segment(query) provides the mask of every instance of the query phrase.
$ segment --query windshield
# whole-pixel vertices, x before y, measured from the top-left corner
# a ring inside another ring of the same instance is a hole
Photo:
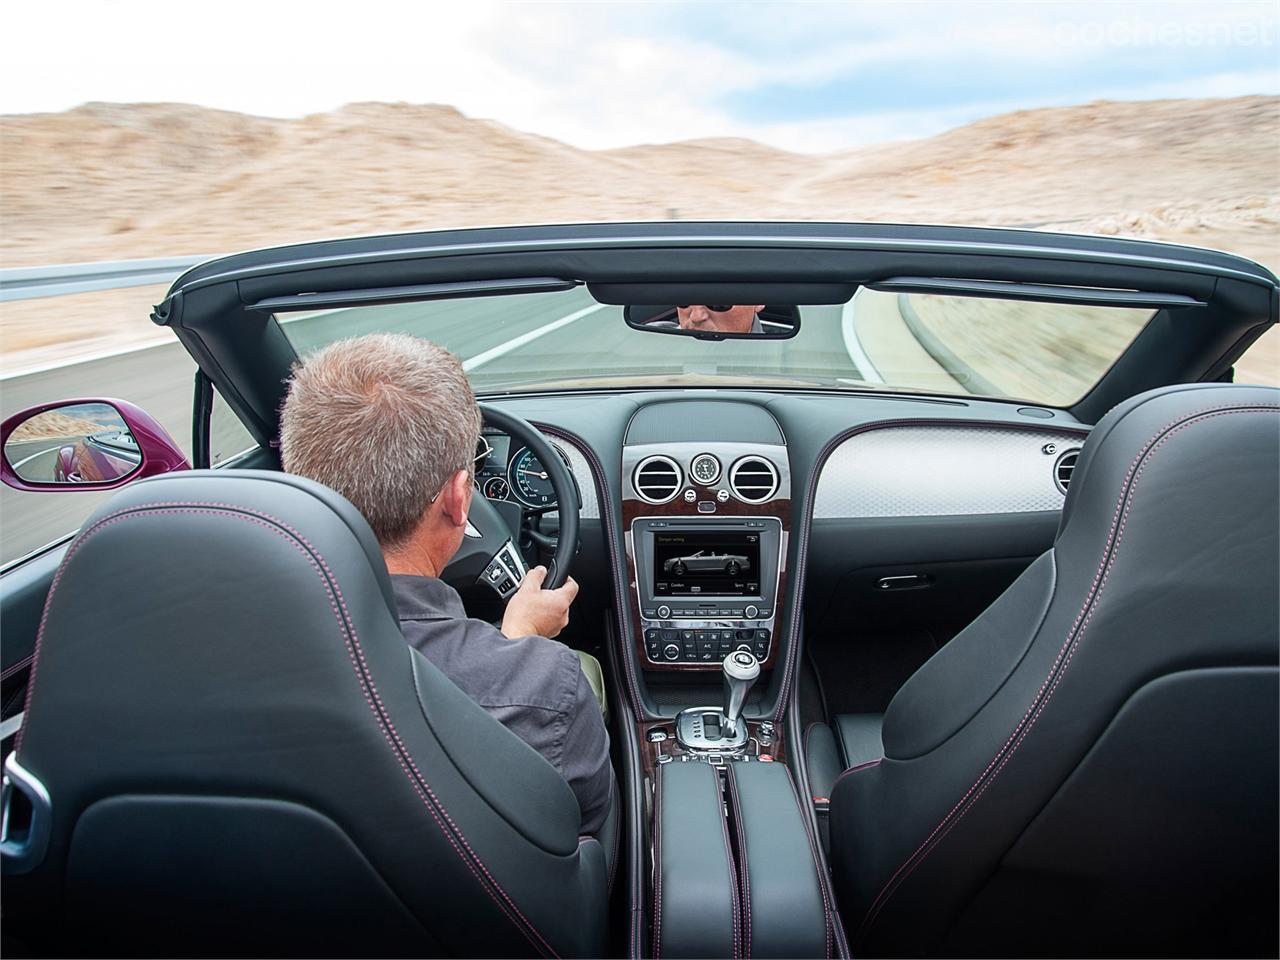
[[[862,288],[847,305],[799,306],[801,327],[792,339],[708,341],[634,329],[623,321],[623,307],[597,304],[583,287],[569,291],[362,307],[282,315],[278,318],[295,349],[303,357],[332,340],[374,332],[399,332],[430,339],[460,356],[478,394],[636,386],[753,386],[929,392],[952,395],[981,395],[1058,406],[1073,404],[1095,384],[1153,315],[1151,310],[1023,302],[969,297],[884,293]]]

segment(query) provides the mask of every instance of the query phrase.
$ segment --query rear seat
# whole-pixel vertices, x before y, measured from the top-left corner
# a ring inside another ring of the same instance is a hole
[[[807,728],[805,745],[811,796],[817,799],[828,799],[838,776],[846,769],[881,758],[884,752],[881,734],[884,715],[879,713],[837,714],[832,726],[817,721]]]

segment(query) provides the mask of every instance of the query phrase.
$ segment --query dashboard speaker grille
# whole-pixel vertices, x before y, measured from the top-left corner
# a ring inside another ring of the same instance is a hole
[[[1055,462],[1054,471],[1054,481],[1059,490],[1065,495],[1073,474],[1080,452],[1078,448],[1064,451]]]
[[[729,487],[741,501],[754,504],[762,503],[770,499],[777,491],[779,484],[778,471],[770,461],[760,456],[748,456],[740,459],[734,463],[729,472]]]
[[[635,468],[632,479],[634,489],[641,499],[652,504],[661,504],[673,500],[683,486],[683,473],[677,462],[666,456],[656,455],[643,459]]]

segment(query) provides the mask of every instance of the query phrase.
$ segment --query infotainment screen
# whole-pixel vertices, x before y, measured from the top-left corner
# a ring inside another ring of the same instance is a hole
[[[760,534],[733,531],[713,532],[669,532],[653,531],[653,570],[654,594],[660,597],[694,596],[735,597],[760,595]]]

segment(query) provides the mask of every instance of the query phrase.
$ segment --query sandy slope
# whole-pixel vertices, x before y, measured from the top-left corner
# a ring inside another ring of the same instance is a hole
[[[589,152],[434,105],[364,103],[296,120],[273,120],[183,105],[90,104],[65,113],[0,117],[0,266],[223,252],[324,237],[464,225],[569,221],[684,219],[866,220],[1036,225],[1076,231],[1152,237],[1230,249],[1280,269],[1280,97],[1105,103],[1010,113],[920,140],[826,155],[802,155],[747,140],[717,139]],[[89,350],[155,336],[144,315],[154,290],[59,299],[56,324],[49,324],[51,300],[0,306],[0,334],[9,369],[17,352]]]

